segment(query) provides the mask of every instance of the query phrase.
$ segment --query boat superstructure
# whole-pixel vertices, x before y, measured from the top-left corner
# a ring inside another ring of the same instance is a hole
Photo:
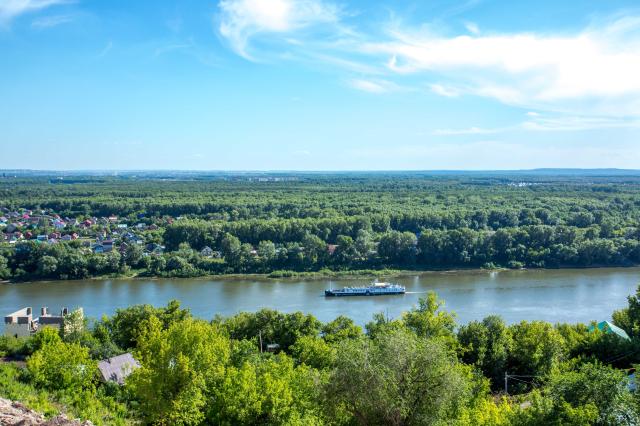
[[[405,287],[397,284],[386,282],[375,282],[368,286],[352,287],[345,287],[341,289],[331,289],[325,290],[325,296],[329,297],[352,296],[367,296],[390,295],[404,294],[406,291]]]

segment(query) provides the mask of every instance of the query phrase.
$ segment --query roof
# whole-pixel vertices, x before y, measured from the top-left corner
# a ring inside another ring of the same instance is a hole
[[[626,331],[619,327],[608,321],[600,321],[596,326],[599,330],[603,332],[608,334],[612,333],[617,335],[623,339],[630,340],[630,338],[626,332]],[[596,328],[594,326],[590,326],[588,331],[592,331]]]
[[[126,353],[121,355],[103,360],[98,363],[98,368],[104,381],[111,381],[116,382],[119,384],[124,384],[125,379],[136,369],[140,367],[140,365],[133,357],[131,353]]]

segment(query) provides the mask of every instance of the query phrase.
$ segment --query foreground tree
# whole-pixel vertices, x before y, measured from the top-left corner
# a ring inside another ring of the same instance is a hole
[[[151,423],[171,425],[199,425],[205,420],[205,407],[210,396],[208,388],[224,379],[225,370],[230,354],[229,340],[221,332],[218,326],[209,324],[203,321],[189,319],[174,323],[167,329],[163,329],[163,325],[157,316],[152,316],[144,325],[138,340],[139,344],[136,354],[142,366],[129,379],[133,391],[140,403],[140,408],[145,421]]]
[[[334,368],[326,386],[327,408],[337,411],[344,410],[360,425],[423,425],[444,424],[456,418],[469,397],[471,385],[463,369],[443,344],[435,340],[421,338],[406,330],[390,330],[376,335],[375,339],[363,338],[355,340],[346,339],[339,344]]]

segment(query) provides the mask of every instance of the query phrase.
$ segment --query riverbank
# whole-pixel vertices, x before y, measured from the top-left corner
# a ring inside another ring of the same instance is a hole
[[[78,281],[101,281],[114,279],[119,280],[150,280],[173,279],[196,279],[203,280],[207,279],[222,280],[244,280],[248,279],[267,280],[296,279],[328,279],[332,278],[345,280],[354,279],[389,279],[389,278],[423,274],[433,272],[449,273],[466,272],[494,272],[512,270],[507,268],[457,268],[455,269],[383,269],[377,270],[373,269],[338,271],[326,269],[315,271],[292,271],[288,270],[265,273],[205,274],[186,277],[166,275],[148,275],[146,270],[121,274],[111,274],[82,278],[74,280],[68,279],[34,279],[12,280],[1,280],[0,284],[13,284],[47,282]],[[525,270],[528,268],[522,268],[518,270]]]

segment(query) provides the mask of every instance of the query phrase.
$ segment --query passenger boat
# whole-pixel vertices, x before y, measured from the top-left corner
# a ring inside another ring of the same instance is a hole
[[[368,286],[354,287],[345,287],[341,289],[331,289],[325,290],[325,296],[328,297],[355,296],[371,296],[404,294],[406,291],[405,287],[400,285],[386,282],[375,282]]]

